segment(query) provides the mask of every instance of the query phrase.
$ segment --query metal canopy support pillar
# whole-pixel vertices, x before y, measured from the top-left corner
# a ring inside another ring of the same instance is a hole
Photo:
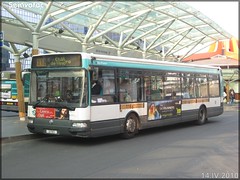
[[[146,46],[147,42],[146,38],[144,38],[144,42],[143,46],[142,57],[144,59],[146,59]]]
[[[123,32],[121,32],[119,42],[119,46],[117,50],[117,55],[120,56],[121,56],[121,52],[122,52],[121,46],[123,39]]]
[[[120,56],[121,56],[122,50],[119,48],[117,51],[117,55]]]
[[[164,59],[165,61],[165,46],[162,46],[162,56]]]
[[[25,115],[26,117],[25,111],[26,113],[25,106],[24,97],[23,86],[21,78],[21,70],[22,72],[21,68],[20,55],[18,54],[14,54],[15,63],[16,77],[17,87],[17,91],[18,95],[17,96],[18,100],[18,104],[19,114],[20,121],[25,121]]]
[[[22,70],[21,68],[20,55],[21,53],[28,49],[28,47],[24,48],[20,51],[17,50],[16,46],[12,43],[10,43],[12,50],[10,51],[14,53],[15,65],[16,76],[17,90],[18,105],[19,115],[20,121],[25,121],[26,111],[25,109],[24,94],[23,86],[21,74]]]
[[[231,80],[229,80],[227,81],[226,82],[226,87],[227,101],[227,105],[230,101],[229,90],[230,89],[229,86],[229,82]]]
[[[34,30],[37,32],[39,32],[41,26],[42,26],[46,19],[47,16],[48,18],[48,13],[50,9],[53,2],[51,0],[47,5],[47,6],[44,11],[40,20],[37,25],[36,29]]]
[[[33,38],[33,42],[32,55],[36,55],[39,53],[38,46],[39,48],[39,43],[38,36],[39,38],[39,33],[35,32],[32,32]]]
[[[82,43],[82,52],[87,52],[87,44],[86,43]]]

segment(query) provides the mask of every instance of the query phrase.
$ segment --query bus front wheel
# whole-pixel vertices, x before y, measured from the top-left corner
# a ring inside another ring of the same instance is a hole
[[[205,107],[203,106],[202,105],[199,109],[198,114],[198,121],[197,119],[196,124],[201,125],[205,123],[206,123],[207,119],[207,111]]]
[[[135,135],[138,131],[138,119],[135,114],[130,114],[126,119],[124,125],[124,131],[122,135],[122,137],[126,139],[134,137]]]

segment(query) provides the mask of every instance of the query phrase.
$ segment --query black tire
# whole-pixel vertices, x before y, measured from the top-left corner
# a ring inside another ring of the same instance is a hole
[[[134,137],[136,133],[137,135],[138,131],[138,119],[135,114],[132,114],[128,115],[125,121],[124,126],[124,130],[123,134],[121,134],[122,137],[126,139],[128,139]]]
[[[201,106],[198,112],[198,120],[196,122],[197,125],[201,125],[206,123],[207,119],[207,111],[205,107],[203,106]]]

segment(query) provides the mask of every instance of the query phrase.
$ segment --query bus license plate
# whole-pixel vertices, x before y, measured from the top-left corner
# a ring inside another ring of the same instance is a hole
[[[47,134],[54,134],[54,135],[58,134],[57,130],[48,130],[47,128],[46,133]]]

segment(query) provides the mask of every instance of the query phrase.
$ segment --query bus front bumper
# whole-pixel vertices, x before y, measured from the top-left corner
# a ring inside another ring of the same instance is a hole
[[[34,119],[30,119],[27,125],[28,129],[31,133],[42,134],[54,135],[65,136],[70,136],[85,137],[89,137],[91,136],[90,129],[90,121],[77,121],[65,120],[45,119],[41,119],[38,118]]]

